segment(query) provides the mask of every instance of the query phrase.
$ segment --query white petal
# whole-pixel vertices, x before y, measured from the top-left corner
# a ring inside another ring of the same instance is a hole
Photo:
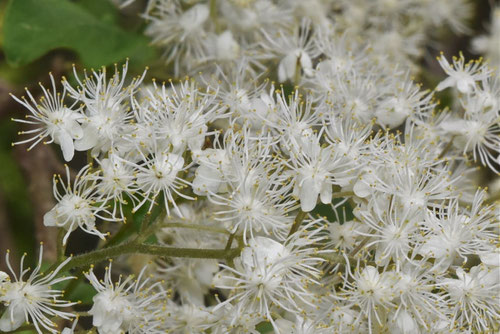
[[[364,198],[370,195],[371,193],[371,188],[368,184],[367,185],[363,179],[358,179],[354,185],[353,190],[353,191],[355,195],[361,198]]]
[[[300,64],[306,76],[312,76],[313,71],[312,70],[312,62],[308,54],[304,52],[301,52],[300,60]]]
[[[43,218],[43,222],[45,226],[57,226],[56,221],[56,214],[54,209],[52,209],[45,214]]]
[[[375,115],[379,124],[393,128],[397,127],[402,124],[405,120],[407,117],[409,115],[403,112],[398,112],[394,110],[381,109],[376,111]]]
[[[82,128],[80,124],[76,121],[69,121],[67,125],[67,131],[71,134],[72,138],[77,139],[78,139],[82,138],[84,133]]]
[[[58,134],[56,141],[58,141],[61,147],[63,155],[65,161],[71,161],[74,155],[74,147],[73,138],[65,131],[60,131]]]
[[[278,78],[280,82],[283,82],[294,77],[295,72],[297,63],[297,58],[296,54],[294,52],[290,53],[282,59],[278,67]]]
[[[328,204],[331,203],[332,197],[332,185],[328,182],[323,182],[320,195],[321,202],[324,204]]]
[[[188,146],[191,151],[196,151],[201,150],[205,141],[205,134],[207,129],[206,125],[203,125],[202,130],[199,131],[202,132],[194,136],[188,138]]]
[[[305,212],[309,212],[314,209],[316,205],[319,192],[316,188],[314,180],[311,177],[303,182],[300,191],[299,196],[301,204],[301,209]]]
[[[454,86],[456,81],[453,77],[449,77],[444,80],[440,82],[436,88],[437,91],[441,91],[447,88]]]
[[[192,182],[192,188],[194,193],[198,195],[206,195],[210,192],[217,193],[219,187],[221,183],[222,179],[219,171],[208,166],[201,165],[196,171],[194,180]]]
[[[19,328],[24,323],[27,321],[24,314],[23,310],[21,310],[19,306],[18,310],[12,310],[13,304],[6,309],[0,319],[0,330],[4,332],[13,331]]]
[[[471,87],[473,87],[474,83],[473,79],[465,78],[467,79],[462,79],[457,81],[457,88],[460,92],[465,94],[470,92],[471,91]]]
[[[99,140],[99,137],[97,133],[93,127],[88,126],[83,129],[83,135],[81,139],[77,140],[76,140],[74,145],[76,150],[79,151],[85,151],[96,146]]]

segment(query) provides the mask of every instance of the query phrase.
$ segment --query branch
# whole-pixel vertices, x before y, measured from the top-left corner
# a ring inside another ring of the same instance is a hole
[[[219,259],[230,260],[238,256],[241,250],[240,248],[222,249],[208,249],[167,247],[165,246],[130,242],[115,246],[94,251],[73,257],[61,270],[62,271],[91,265],[108,259],[117,257],[121,255],[132,254],[143,254],[156,255],[162,257],[175,257],[188,258],[211,259]]]

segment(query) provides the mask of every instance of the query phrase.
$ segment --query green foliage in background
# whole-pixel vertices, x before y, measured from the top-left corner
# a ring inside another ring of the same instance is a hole
[[[90,0],[75,2],[67,0],[10,0],[5,11],[3,34],[3,46],[7,61],[12,66],[20,66],[28,64],[52,50],[62,48],[69,49],[77,53],[84,65],[90,67],[98,67],[120,61],[128,57],[139,63],[145,63],[154,56],[153,49],[149,47],[147,38],[136,32],[126,31],[118,25],[118,11],[109,1],[101,0]]]

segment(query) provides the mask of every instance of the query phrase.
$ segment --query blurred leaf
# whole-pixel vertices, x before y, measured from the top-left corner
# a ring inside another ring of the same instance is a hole
[[[90,1],[93,5],[89,4],[82,6],[66,0],[10,0],[7,6],[4,21],[4,49],[7,60],[13,66],[25,65],[56,48],[67,48],[77,52],[85,66],[97,67],[119,61],[129,57],[136,62],[145,63],[154,55],[153,50],[149,47],[147,38],[132,32],[127,32],[111,22],[114,20],[110,7],[104,10],[105,6],[95,1]],[[94,16],[91,12],[102,14],[98,17]],[[103,0],[99,2],[108,2]]]
[[[119,16],[118,12],[112,2],[108,0],[81,0],[76,2],[77,5],[83,8],[101,21],[106,23],[117,24]]]
[[[330,222],[338,222],[342,224],[347,221],[354,219],[353,209],[347,200],[342,205],[338,206],[334,212],[332,205],[319,203],[316,207],[311,213],[313,217],[324,217]],[[344,200],[342,198],[332,199],[332,204],[336,205]]]
[[[7,3],[8,2],[0,2],[0,48],[2,47],[3,43],[3,23],[5,14],[5,10]]]
[[[260,322],[256,327],[256,328],[259,332],[263,334],[272,332],[273,331],[273,327],[271,323],[269,322]]]
[[[11,139],[14,135],[15,129],[13,122],[0,122],[0,189],[5,195],[5,200],[7,203],[9,220],[11,231],[15,240],[16,249],[20,256],[23,252],[27,252],[27,263],[32,263],[32,259],[35,257],[34,250],[35,241],[31,204],[27,191],[27,186],[17,164],[12,155],[11,146]]]
[[[64,297],[67,299],[73,301],[79,301],[83,304],[91,304],[93,303],[92,299],[97,293],[90,283],[84,282],[79,282],[79,283],[75,289],[67,296]]]

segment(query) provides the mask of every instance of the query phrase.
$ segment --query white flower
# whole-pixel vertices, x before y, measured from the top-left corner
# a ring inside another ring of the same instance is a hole
[[[228,303],[221,308],[217,310],[216,315],[218,316],[217,320],[212,328],[212,332],[215,334],[237,334],[241,333],[252,334],[261,334],[255,327],[261,322],[265,321],[263,317],[251,311],[245,312],[244,310],[239,313],[234,305]]]
[[[497,269],[500,269],[500,258],[500,247],[495,248],[489,252],[480,255],[481,262],[486,265],[494,268],[497,267]]]
[[[353,250],[360,238],[360,232],[366,230],[363,225],[359,222],[355,220],[341,222],[335,222],[328,224],[327,228],[329,239],[328,247],[338,250]]]
[[[196,4],[184,11],[180,3],[176,1],[155,1],[150,3],[148,10],[144,17],[150,22],[144,34],[152,37],[152,43],[165,49],[164,54],[167,62],[174,61],[174,72],[176,76],[180,73],[181,66],[190,70],[198,64],[200,59],[204,58],[206,53],[205,46],[205,39],[207,34],[204,28],[205,22],[209,19],[210,10],[207,4]]]
[[[435,266],[440,269],[445,269],[449,267],[457,257],[461,257],[464,263],[467,262],[467,255],[477,255],[489,252],[491,246],[498,237],[492,228],[494,224],[493,207],[483,206],[484,192],[478,191],[475,196],[472,205],[469,209],[464,209],[460,207],[457,200],[452,200],[433,210],[427,210],[424,221],[420,228],[424,237],[424,242],[418,251],[424,255],[435,258]]]
[[[320,124],[320,115],[313,106],[311,100],[308,96],[304,99],[297,89],[286,99],[284,90],[276,90],[266,105],[267,109],[267,113],[258,113],[258,116],[262,118],[263,122],[270,128],[277,132],[278,140],[285,142],[285,145],[295,145],[299,146],[306,145],[312,140],[311,137],[313,131],[313,127]],[[274,101],[274,94],[276,97],[276,101]]]
[[[68,258],[64,261],[52,272],[45,274],[41,272],[43,247],[41,245],[38,263],[36,267],[26,280],[25,275],[29,272],[29,268],[25,269],[23,266],[26,254],[21,258],[20,273],[18,277],[13,270],[9,261],[9,251],[7,251],[6,258],[7,265],[12,274],[14,281],[4,272],[0,272],[0,301],[6,308],[0,320],[0,331],[14,331],[19,328],[22,324],[31,322],[35,327],[38,333],[41,334],[45,331],[52,333],[58,333],[57,324],[50,319],[54,316],[69,319],[75,316],[72,313],[61,311],[57,308],[69,307],[76,304],[59,299],[65,295],[63,291],[53,289],[52,286],[60,282],[76,278],[74,277],[57,277],[60,271],[72,258]]]
[[[471,31],[466,24],[470,22],[473,11],[473,3],[466,0],[449,0],[431,1],[427,0],[422,2],[422,5],[415,9],[415,10],[429,28],[448,26],[454,31],[458,33],[467,33]]]
[[[199,164],[193,182],[193,191],[197,194],[203,195],[227,192],[229,192],[228,183],[238,184],[244,183],[249,187],[257,182],[261,176],[266,170],[272,163],[271,154],[272,143],[268,137],[262,136],[251,138],[251,131],[248,127],[244,127],[241,131],[227,130],[221,143],[217,136],[213,146],[216,148],[209,148],[202,151],[195,152],[192,159]]]
[[[393,315],[394,327],[401,329],[407,328],[411,334],[411,329],[418,328],[429,330],[431,324],[440,321],[444,321],[448,318],[445,316],[446,302],[442,294],[436,291],[436,282],[442,281],[443,276],[431,272],[431,264],[427,263],[427,259],[419,260],[413,258],[401,266],[399,271],[394,273],[394,278],[395,282],[394,288],[396,295],[394,302],[397,306],[397,308]]]
[[[491,62],[492,66],[498,68],[498,65],[500,65],[500,49],[498,46],[498,42],[500,39],[500,6],[497,5],[496,7],[491,9],[491,18],[489,26],[489,35],[481,35],[477,37],[472,40],[472,47],[476,53],[484,54],[490,63]]]
[[[80,124],[84,116],[81,113],[81,107],[74,109],[78,102],[77,100],[69,107],[64,104],[67,90],[65,86],[62,94],[57,93],[53,76],[50,74],[52,86],[52,93],[40,84],[43,94],[38,103],[28,90],[25,90],[29,97],[29,101],[22,96],[22,100],[16,97],[11,94],[12,97],[30,111],[32,115],[27,115],[25,119],[12,119],[14,121],[40,127],[20,132],[20,134],[34,135],[31,138],[14,143],[14,145],[33,142],[27,150],[30,150],[41,141],[48,137],[49,141],[43,142],[48,144],[53,142],[61,146],[63,156],[66,161],[72,160],[74,153],[74,140],[79,140],[85,135]]]
[[[436,88],[436,90],[440,91],[450,87],[456,87],[460,93],[471,93],[477,88],[476,81],[480,81],[488,77],[491,72],[480,60],[472,61],[465,63],[464,55],[460,52],[460,58],[453,57],[453,64],[450,64],[442,54],[438,59],[439,63],[448,76],[445,80],[441,81]]]
[[[131,166],[125,163],[116,154],[111,154],[106,158],[101,160],[96,158],[100,168],[98,174],[94,174],[93,176],[98,182],[97,186],[99,199],[104,203],[110,201],[114,202],[112,206],[113,210],[111,214],[113,217],[117,217],[117,211],[119,211],[119,217],[125,221],[126,218],[123,212],[123,206],[129,203],[127,199],[131,198],[133,202],[137,202],[138,200],[134,193],[136,189],[133,182],[135,177]]]
[[[415,243],[415,235],[418,231],[418,216],[414,215],[411,211],[400,206],[393,200],[387,206],[379,207],[376,202],[372,212],[361,211],[362,221],[371,229],[367,232],[360,232],[361,235],[366,236],[371,238],[364,247],[369,247],[374,246],[375,250],[375,261],[377,265],[382,266],[387,265],[392,259],[398,271],[401,264],[409,260],[409,254]]]
[[[369,333],[372,333],[375,322],[382,326],[386,321],[384,315],[386,311],[395,306],[393,300],[395,297],[394,281],[390,272],[384,272],[380,273],[378,268],[371,266],[367,266],[361,270],[358,265],[355,272],[352,276],[352,282],[346,279],[344,282],[345,286],[342,292],[341,297],[347,301],[351,305],[356,305],[360,310],[360,314],[357,319],[362,315],[368,319]]]
[[[60,175],[54,175],[53,186],[53,192],[55,197],[58,202],[51,210],[44,215],[44,225],[59,227],[68,231],[63,239],[63,244],[65,245],[70,234],[78,227],[90,234],[96,235],[102,239],[107,235],[97,230],[95,224],[97,218],[108,221],[116,221],[116,218],[105,208],[105,203],[97,204],[98,198],[98,189],[96,185],[96,181],[90,173],[91,166],[88,165],[81,169],[75,179],[73,186],[71,185],[69,168],[66,165],[66,182],[62,179]],[[60,184],[63,191],[61,192],[58,186]]]
[[[292,170],[291,174],[294,178],[293,185],[293,195],[300,199],[302,212],[311,212],[316,206],[318,196],[323,204],[329,204],[332,199],[332,187],[334,184],[338,185],[345,182],[341,178],[337,179],[336,175],[344,176],[360,166],[354,166],[348,161],[343,159],[343,155],[332,146],[321,145],[319,135],[312,133],[307,138],[305,143],[301,145],[297,144],[289,147],[290,153],[290,157],[282,163]]]
[[[215,285],[220,288],[233,290],[228,299],[218,305],[216,309],[233,302],[238,313],[248,312],[252,310],[272,322],[271,309],[275,306],[296,314],[300,312],[299,302],[313,306],[308,299],[312,294],[308,289],[308,285],[316,283],[320,273],[317,265],[324,261],[318,257],[314,257],[315,251],[310,244],[321,239],[315,236],[318,230],[312,233],[306,232],[307,226],[313,226],[309,223],[304,229],[291,236],[284,245],[267,237],[256,237],[250,240],[247,245],[242,251],[240,256],[234,260],[235,264],[235,269],[228,266],[222,265],[225,270],[219,273]],[[302,235],[308,238],[303,240]]]
[[[213,192],[208,193],[209,200],[218,207],[214,211],[216,220],[224,222],[231,232],[242,232],[245,241],[248,235],[252,236],[256,233],[272,234],[284,238],[292,222],[292,218],[288,216],[288,212],[294,210],[297,203],[289,195],[290,188],[282,179],[283,169],[279,162],[270,156],[268,139],[262,138],[254,141],[244,141],[240,143],[239,152],[234,149],[224,150],[225,154],[230,156],[226,164],[226,168],[219,170],[212,168],[212,174],[219,173],[227,188],[227,192],[220,194]],[[221,163],[217,168],[225,167]],[[197,178],[199,175],[200,165],[197,172]]]
[[[453,326],[457,328],[468,328],[468,333],[473,331],[489,333],[498,325],[498,319],[500,316],[500,306],[498,302],[500,298],[500,284],[497,276],[498,272],[488,270],[479,266],[475,266],[467,273],[461,268],[456,268],[456,273],[457,279],[447,278],[440,283],[447,291],[450,303],[450,315],[452,319]]]
[[[88,76],[86,70],[84,73],[84,79],[81,81],[74,66],[73,70],[75,77],[80,87],[74,89],[67,80],[63,81],[64,86],[69,92],[72,97],[84,103],[85,107],[85,116],[82,121],[83,135],[80,139],[75,142],[75,150],[84,151],[92,149],[92,154],[97,155],[101,152],[106,152],[112,148],[121,138],[125,134],[130,132],[133,129],[129,123],[132,119],[133,115],[130,111],[129,103],[131,98],[144,78],[146,71],[140,76],[133,79],[129,84],[125,84],[126,75],[128,68],[128,60],[123,66],[121,75],[116,65],[114,75],[108,81],[106,68],[104,67],[97,72],[92,71],[92,75]]]
[[[304,19],[300,25],[293,25],[294,31],[289,33],[285,31],[280,30],[276,32],[276,36],[269,35],[266,30],[261,30],[266,42],[261,45],[269,53],[277,53],[281,59],[278,68],[278,79],[281,83],[287,80],[293,80],[299,76],[301,70],[307,76],[313,75],[312,59],[317,57],[319,53],[314,42],[315,36],[311,28],[311,21]]]
[[[106,269],[105,275],[103,280],[99,280],[95,275],[92,267],[90,273],[85,273],[85,276],[89,281],[97,292],[93,299],[94,304],[89,312],[93,317],[93,326],[97,327],[100,334],[134,333],[139,334],[162,333],[161,329],[162,319],[162,300],[166,295],[159,287],[159,283],[150,284],[150,278],[143,279],[145,266],[137,278],[132,274],[122,281],[121,275],[117,282],[113,282],[111,275],[111,261]]]
[[[177,259],[173,258],[170,264],[166,264],[165,268],[159,267],[157,271],[168,285],[170,287],[180,295],[180,299],[185,303],[202,306],[204,305],[204,296],[208,293],[212,283],[212,279],[219,269],[217,261],[212,259]]]
[[[334,92],[333,96],[327,96],[333,100],[333,107],[339,111],[336,112],[347,118],[353,117],[359,122],[366,124],[370,123],[372,120],[381,96],[384,92],[377,88],[379,81],[383,80],[380,73],[375,72],[376,69],[372,69],[370,72],[353,70],[349,72],[334,76],[332,79],[334,83]]]
[[[234,38],[232,32],[229,30],[227,30],[222,33],[216,37],[215,41],[209,41],[214,43],[215,47],[214,54],[214,58],[219,61],[224,61],[235,60],[239,57],[240,53],[240,46]]]
[[[219,1],[221,13],[227,24],[231,30],[243,38],[248,39],[256,35],[257,31],[263,28],[267,31],[293,24],[293,17],[289,6],[284,6],[269,0],[242,1],[238,0],[236,1]]]
[[[162,333],[185,334],[183,333],[196,334],[205,334],[209,328],[211,328],[216,320],[216,318],[213,313],[213,308],[207,308],[207,307],[190,304],[177,305],[177,304],[169,300],[167,304],[167,309],[168,311],[167,316],[164,322]]]
[[[253,236],[254,232],[263,232],[267,235],[272,234],[281,237],[286,236],[286,231],[291,225],[293,219],[286,214],[295,206],[296,202],[289,197],[285,199],[284,192],[276,189],[276,183],[273,184],[273,176],[275,179],[280,175],[274,174],[253,184],[242,182],[229,185],[230,192],[225,196],[209,195],[210,201],[215,204],[222,205],[221,209],[215,211],[217,221],[226,222],[232,232],[242,232],[245,240],[248,235]],[[261,171],[264,178],[267,171]]]
[[[453,136],[453,146],[464,151],[462,153],[472,153],[473,161],[479,161],[496,173],[500,173],[499,169],[496,162],[500,152],[500,126],[498,122],[499,110],[495,110],[492,106],[493,101],[481,94],[469,94],[465,99],[461,99],[461,103],[466,112],[462,118],[450,118],[442,122],[440,126],[448,136]]]
[[[403,124],[407,117],[428,112],[434,108],[435,104],[431,104],[432,95],[427,91],[421,91],[419,86],[410,80],[408,78],[409,74],[402,78],[400,77],[395,77],[394,92],[389,92],[388,96],[384,99],[377,109],[375,115],[377,118],[377,122],[383,126],[394,128]]]
[[[266,81],[259,83],[259,75],[253,69],[248,59],[239,58],[234,65],[227,69],[222,68],[218,68],[215,75],[206,80],[206,85],[216,92],[215,96],[228,115],[237,118],[242,117],[246,119],[256,119],[262,121],[257,117],[252,115],[251,111],[258,112],[256,105],[260,103],[259,98],[262,95],[267,83]],[[256,126],[260,129],[260,124],[256,124]]]
[[[194,161],[199,164],[198,168],[196,169],[195,176],[192,183],[193,192],[198,195],[206,195],[211,192],[214,193],[218,193],[224,182],[223,175],[230,167],[230,162],[227,156],[226,150],[220,149],[207,149],[197,152],[193,157]]]
[[[182,178],[179,173],[187,169],[184,165],[184,161],[183,157],[175,153],[161,152],[155,152],[148,156],[143,156],[143,161],[138,163],[126,162],[133,167],[136,178],[137,187],[142,191],[143,200],[134,207],[133,212],[137,211],[148,199],[151,203],[147,212],[151,212],[152,208],[155,203],[158,196],[162,194],[163,200],[163,205],[165,206],[168,216],[170,216],[170,204],[180,215],[174,196],[175,194],[186,199],[194,199],[181,193],[180,190],[190,184]]]
[[[155,128],[154,138],[158,149],[163,149],[168,150],[170,145],[173,152],[181,156],[187,147],[192,151],[200,151],[207,135],[214,134],[211,132],[207,132],[208,127],[207,124],[215,120],[220,111],[221,107],[215,103],[216,92],[212,92],[208,89],[202,92],[194,80],[186,80],[181,82],[176,86],[171,82],[168,88],[164,83],[160,88],[154,81],[152,90],[148,89],[146,94],[148,103],[144,105],[134,101],[137,112],[145,114],[146,123]],[[140,110],[141,107],[147,110]]]

